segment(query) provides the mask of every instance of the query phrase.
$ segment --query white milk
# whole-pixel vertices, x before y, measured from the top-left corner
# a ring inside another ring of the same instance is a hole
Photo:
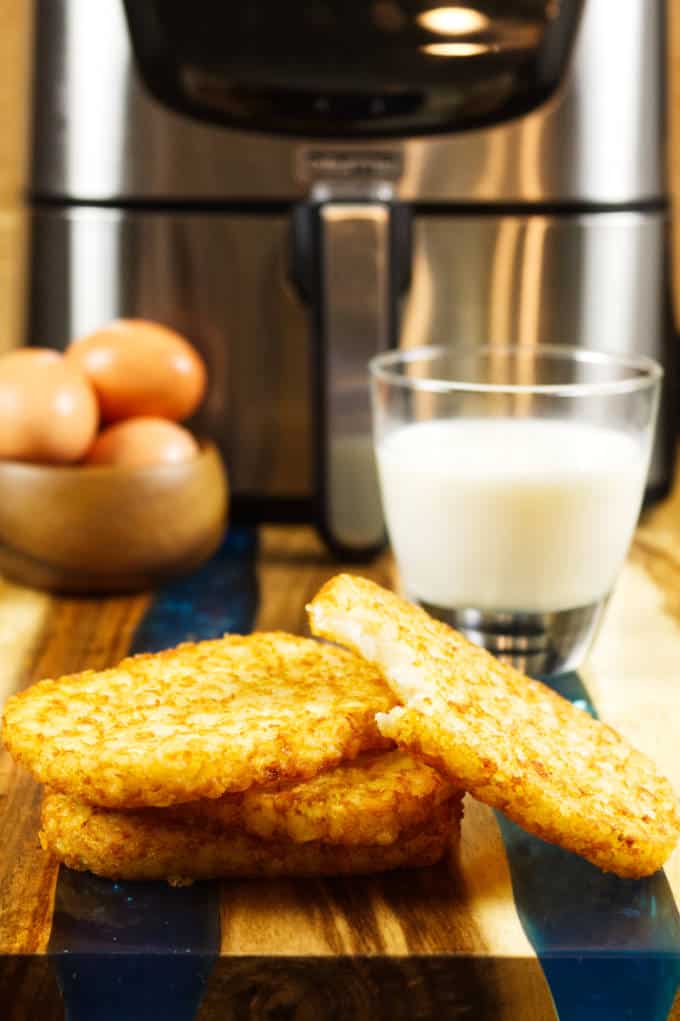
[[[639,511],[647,462],[646,443],[619,431],[566,421],[518,419],[460,419],[418,423],[398,428],[379,444],[377,455],[387,525],[407,593],[412,597],[446,608],[544,612],[578,608],[597,602],[609,592],[626,553]]]

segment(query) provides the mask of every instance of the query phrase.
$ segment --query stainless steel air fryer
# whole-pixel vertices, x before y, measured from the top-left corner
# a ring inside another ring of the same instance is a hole
[[[29,342],[60,347],[117,315],[143,316],[173,325],[191,338],[207,359],[212,386],[196,427],[218,438],[230,468],[236,514],[249,520],[313,520],[339,552],[365,554],[380,545],[383,529],[369,438],[366,362],[375,351],[391,344],[486,342],[533,344],[560,342],[659,358],[673,374],[668,292],[668,207],[664,166],[664,2],[654,0],[586,0],[578,29],[579,1],[477,0],[463,8],[393,0],[356,4],[229,4],[104,0],[36,0]],[[650,494],[663,493],[670,479],[673,424],[666,401],[650,481]],[[449,12],[474,8],[487,22],[461,39]],[[238,33],[219,32],[208,15],[227,19],[232,6],[242,12]],[[573,32],[577,34],[566,79],[555,93]],[[467,54],[473,62],[457,61],[453,79],[446,58]],[[312,14],[313,26],[296,22],[298,8]],[[194,24],[178,20],[182,7],[193,12]],[[318,40],[336,40],[328,53]]]

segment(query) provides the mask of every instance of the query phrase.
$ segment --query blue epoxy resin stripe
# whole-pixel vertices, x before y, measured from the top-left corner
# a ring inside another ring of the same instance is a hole
[[[219,951],[220,939],[218,883],[201,883],[185,888],[172,888],[162,883],[116,882],[61,867],[58,878],[52,929],[48,950],[52,958],[64,1000],[67,1021],[193,1021],[201,1003],[205,985]],[[247,633],[252,629],[257,606],[256,539],[252,531],[232,530],[218,554],[199,571],[159,592],[137,630],[131,652],[157,651],[184,641],[217,637],[226,632]]]
[[[666,1021],[680,982],[680,918],[664,872],[642,880],[623,880],[605,873],[576,856],[530,836],[500,813],[496,813],[507,850],[516,905],[523,928],[539,959],[550,987],[559,1021]],[[549,680],[552,687],[579,707],[597,715],[579,676],[571,674]]]
[[[131,652],[153,652],[172,647],[182,641],[197,641],[218,637],[226,633],[248,633],[252,630],[257,606],[256,558],[257,550],[257,536],[251,529],[231,529],[227,540],[215,557],[192,575],[169,586],[158,594],[138,627],[131,646]]]

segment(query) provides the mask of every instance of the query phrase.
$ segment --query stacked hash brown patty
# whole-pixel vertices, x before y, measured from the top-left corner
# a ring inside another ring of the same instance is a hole
[[[389,711],[397,704],[377,669],[349,651],[280,633],[233,636],[126,659],[116,668],[43,681],[7,702],[2,736],[11,754],[47,786],[40,838],[44,848],[70,867],[114,878],[167,880],[176,883],[222,876],[322,875],[377,872],[400,867],[429,865],[440,859],[459,832],[463,796],[429,766],[415,761],[379,734],[375,714]]]

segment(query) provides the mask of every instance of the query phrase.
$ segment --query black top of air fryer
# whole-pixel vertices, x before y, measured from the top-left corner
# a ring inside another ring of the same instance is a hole
[[[215,123],[278,133],[346,138],[410,135],[477,128],[526,113],[548,99],[564,73],[583,0],[464,0],[464,5],[411,0],[288,0],[124,0],[134,50],[145,82],[155,96],[175,110]]]

